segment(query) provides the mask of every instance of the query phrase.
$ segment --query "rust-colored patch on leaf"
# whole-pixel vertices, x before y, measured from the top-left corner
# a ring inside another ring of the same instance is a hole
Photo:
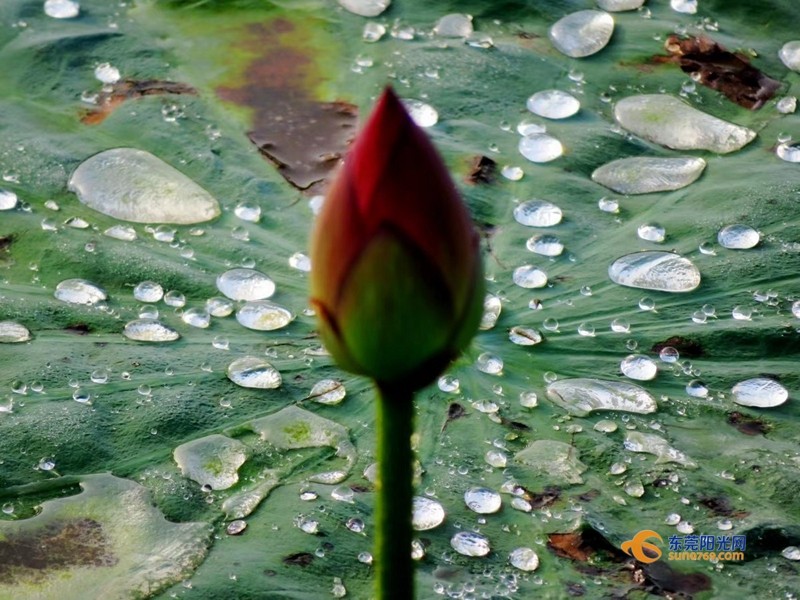
[[[181,95],[185,94],[196,95],[198,90],[188,85],[176,82],[156,80],[144,80],[140,81],[130,80],[123,80],[112,85],[110,91],[103,91],[98,95],[97,107],[84,112],[81,117],[81,122],[88,125],[96,125],[102,122],[124,102],[150,95]]]
[[[731,503],[730,499],[725,496],[704,496],[699,499],[699,503],[701,504],[710,510],[717,516],[735,517],[735,518],[739,519],[747,517],[750,513],[742,510],[736,510]]]
[[[38,531],[9,536],[0,541],[0,583],[9,584],[40,581],[52,571],[67,569],[71,567],[107,567],[115,565],[118,560],[111,551],[109,542],[101,524],[93,519],[84,518],[75,520],[54,522]]]
[[[745,55],[731,52],[708,37],[702,36],[682,38],[673,34],[668,37],[664,44],[669,56],[654,56],[654,62],[668,62],[676,64],[696,81],[722,93],[730,100],[741,106],[751,110],[759,109],[774,96],[781,86],[780,82],[768,76],[752,65]]]
[[[486,156],[481,155],[473,158],[466,180],[471,184],[489,184],[493,182],[495,178],[497,169],[497,162]]]
[[[759,418],[748,416],[738,411],[734,411],[728,414],[727,422],[737,428],[743,434],[752,436],[765,434],[770,431],[771,425]]]
[[[315,77],[314,66],[309,56],[287,42],[285,36],[294,32],[296,26],[286,19],[277,19],[269,23],[251,25],[241,45],[244,50],[256,56],[244,72],[244,82],[237,86],[220,86],[216,91],[222,99],[254,110],[253,130],[249,134],[250,139],[292,185],[302,190],[316,189],[336,165],[354,136],[357,111],[354,105],[343,102],[320,102],[311,96],[310,87]]]
[[[592,529],[583,529],[575,532],[565,533],[553,533],[548,536],[548,546],[557,556],[579,562],[586,562],[597,554],[602,554],[605,559],[609,559],[615,562],[622,562],[625,558],[625,554],[610,544],[605,538]]]

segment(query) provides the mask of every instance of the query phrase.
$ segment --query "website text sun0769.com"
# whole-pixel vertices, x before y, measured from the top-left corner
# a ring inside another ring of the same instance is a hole
[[[743,561],[745,557],[743,552],[738,551],[734,552],[730,551],[726,552],[706,552],[684,551],[670,551],[668,554],[668,559],[677,561],[688,560],[696,561],[700,560],[713,562],[720,561]]]

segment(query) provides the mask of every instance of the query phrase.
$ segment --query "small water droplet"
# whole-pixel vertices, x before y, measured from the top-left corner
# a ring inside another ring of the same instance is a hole
[[[411,99],[403,99],[402,103],[415,123],[420,127],[427,128],[435,125],[438,121],[438,113],[435,108],[428,104],[419,100]]]
[[[580,101],[569,93],[558,90],[552,89],[534,93],[527,101],[527,109],[531,112],[539,116],[551,119],[562,119],[570,117],[576,114],[580,109]]]
[[[413,499],[412,512],[412,527],[417,531],[423,531],[433,529],[441,525],[445,518],[445,512],[443,507],[439,502],[423,496],[415,496]]]
[[[535,163],[544,163],[552,161],[563,155],[564,151],[563,146],[559,140],[547,134],[532,134],[522,137],[519,143],[518,149],[521,155],[528,160]]]
[[[734,224],[722,228],[718,234],[718,241],[721,246],[730,249],[749,249],[755,247],[760,242],[760,234],[754,229],[746,225],[738,224]]]

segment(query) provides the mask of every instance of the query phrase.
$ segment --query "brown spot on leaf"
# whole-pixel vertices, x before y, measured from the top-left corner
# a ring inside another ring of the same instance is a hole
[[[676,594],[681,594],[690,597],[694,594],[712,589],[711,579],[705,573],[699,572],[682,573],[675,570],[664,560],[660,560],[646,565],[640,565],[646,579],[645,586],[650,584],[653,592],[672,598]]]
[[[565,533],[553,533],[548,536],[548,546],[557,556],[582,563],[598,557],[615,562],[624,562],[627,557],[623,552],[611,544],[601,535],[593,529],[585,528],[575,532]]]
[[[672,347],[679,351],[682,358],[698,358],[704,355],[704,349],[700,343],[684,337],[678,336],[673,336],[663,341],[654,344],[651,349],[653,353],[659,353],[664,347]]]
[[[737,428],[741,433],[752,436],[765,434],[769,432],[771,428],[770,424],[759,418],[749,416],[737,411],[735,411],[728,414],[727,422]]]
[[[314,555],[306,552],[300,552],[298,553],[290,554],[282,559],[282,562],[287,565],[294,566],[299,566],[304,568],[310,565],[314,561],[315,557]]]
[[[697,501],[710,510],[717,516],[722,516],[739,518],[743,518],[749,515],[749,512],[734,509],[730,501],[730,499],[725,496],[704,496]]]
[[[0,583],[13,584],[25,581],[41,581],[50,571],[63,570],[72,567],[106,567],[115,565],[118,560],[111,551],[109,542],[100,523],[88,518],[66,521],[56,521],[36,531],[9,535],[0,540]]]
[[[443,432],[447,426],[450,422],[466,416],[467,415],[466,411],[462,405],[454,402],[449,404],[445,421],[442,426],[441,431]]]
[[[78,335],[86,335],[91,332],[91,327],[85,323],[75,323],[67,325],[64,329],[67,333],[70,333]]]
[[[110,90],[101,92],[98,96],[97,107],[84,112],[81,117],[81,122],[88,125],[96,125],[102,122],[117,108],[126,101],[152,95],[180,95],[184,94],[197,95],[197,90],[189,85],[176,82],[157,80],[144,80],[140,81],[130,80],[122,80],[112,85]]]
[[[220,87],[215,91],[224,100],[253,109],[254,113],[253,129],[248,137],[273,164],[287,181],[299,189],[306,190],[322,182],[337,163],[353,138],[357,111],[354,105],[343,102],[320,102],[312,97],[310,90],[317,77],[313,63],[308,54],[290,44],[291,36],[295,31],[295,25],[286,19],[277,19],[269,23],[250,25],[241,43],[242,49],[257,56],[247,67],[242,85]]]
[[[523,422],[511,420],[501,416],[501,424],[504,426],[514,430],[521,431],[530,431],[531,427]]]
[[[749,58],[743,54],[730,52],[707,36],[688,37],[682,38],[673,34],[668,37],[665,43],[665,48],[669,54],[667,57],[655,57],[655,62],[670,62],[676,64],[694,80],[723,94],[730,100],[743,107],[753,110],[761,108],[767,101],[773,97],[781,86],[780,82],[768,76],[750,64]]]
[[[476,156],[472,161],[467,177],[467,182],[471,184],[489,184],[493,182],[496,176],[497,164],[494,160],[485,156]]]

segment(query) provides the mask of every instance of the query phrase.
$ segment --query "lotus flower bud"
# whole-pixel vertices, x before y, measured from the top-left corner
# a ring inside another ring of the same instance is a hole
[[[413,390],[431,382],[464,349],[474,335],[482,314],[484,286],[478,233],[442,161],[424,132],[414,123],[393,91],[388,88],[381,96],[332,183],[311,237],[311,302],[318,314],[320,334],[326,347],[343,369],[370,377],[384,385],[401,385]]]

